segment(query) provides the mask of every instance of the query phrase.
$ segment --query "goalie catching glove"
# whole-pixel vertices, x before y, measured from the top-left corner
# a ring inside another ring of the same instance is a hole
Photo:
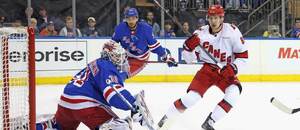
[[[131,118],[132,118],[134,122],[140,122],[138,123],[142,126],[145,126],[145,122],[143,118],[142,112],[140,111],[140,107],[135,105],[134,107],[133,105],[134,109],[135,110],[131,110]]]
[[[178,65],[178,64],[173,57],[172,57],[169,49],[164,49],[166,50],[166,54],[164,56],[163,55],[161,59],[165,62],[167,63],[168,67],[177,67]]]
[[[139,122],[139,123],[141,126],[145,126],[149,128],[149,130],[155,130],[153,126],[154,122],[151,114],[145,102],[144,97],[144,91],[142,91],[135,96],[136,100],[133,105],[133,109],[134,108],[131,112],[131,116],[134,122]]]

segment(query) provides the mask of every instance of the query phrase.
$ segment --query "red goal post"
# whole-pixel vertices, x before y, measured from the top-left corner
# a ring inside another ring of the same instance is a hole
[[[1,45],[1,53],[0,60],[1,58],[0,85],[1,89],[0,90],[0,130],[35,130],[36,115],[35,102],[35,44],[34,29],[30,28],[0,27]],[[20,53],[26,53],[25,55],[21,55]]]

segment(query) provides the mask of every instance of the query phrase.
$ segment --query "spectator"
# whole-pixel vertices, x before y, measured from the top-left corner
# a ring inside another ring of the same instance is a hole
[[[17,27],[15,28],[22,27],[23,27],[22,22],[20,19],[16,19],[12,24],[12,27]]]
[[[6,17],[2,16],[0,16],[0,27],[3,27],[6,19]]]
[[[292,30],[291,35],[291,37],[296,38],[300,38],[300,18],[296,18],[295,21],[295,25]]]
[[[176,33],[175,35],[172,25],[173,24],[169,21],[166,21],[164,25],[164,31],[162,31],[160,32],[160,36],[163,37],[169,38],[172,37],[176,37]]]
[[[246,0],[240,0],[240,4],[241,8],[245,9],[248,8],[246,2]]]
[[[99,35],[103,35],[101,31],[100,31],[95,27],[96,23],[96,21],[94,17],[89,17],[88,20],[88,27],[84,28],[82,31],[83,35],[87,37],[98,37]]]
[[[206,0],[196,0],[196,5],[198,9],[198,11],[200,11],[204,9],[205,7],[206,9],[205,4]]]
[[[279,26],[277,25],[269,25],[268,28],[268,30],[263,33],[263,37],[268,38],[280,38],[281,36],[280,32],[279,31]]]
[[[206,25],[206,21],[202,18],[200,18],[199,20],[198,18],[197,29],[200,30],[201,28],[201,27]]]
[[[58,16],[53,17],[53,20],[50,20],[54,22],[55,31],[56,30],[61,30],[64,26],[65,28],[65,21],[63,20],[63,16],[60,15],[62,14],[58,14]]]
[[[179,37],[190,37],[192,35],[189,28],[189,23],[187,22],[183,22],[182,26],[182,30],[178,31],[176,36]]]
[[[252,3],[252,8],[255,9],[264,3],[264,0],[253,0]]]
[[[153,27],[152,28],[152,29],[154,36],[159,36],[160,28],[159,24],[154,21],[154,16],[153,12],[149,11],[148,13],[147,11],[146,22]]]
[[[224,4],[226,9],[239,9],[240,4],[240,0],[223,0],[225,1]]]
[[[39,16],[38,14],[37,21],[38,29],[40,30],[44,29],[47,25],[48,21],[50,21],[48,16],[47,11],[45,7],[41,7],[39,11]]]
[[[73,37],[77,36],[79,37],[83,36],[82,35],[79,29],[75,28],[76,32],[76,34],[74,34],[73,29],[73,20],[71,16],[67,16],[65,19],[65,24],[66,26],[61,29],[59,33],[60,36]]]
[[[31,26],[34,30],[35,36],[39,36],[39,31],[37,27],[37,22],[36,18],[31,18],[30,23],[30,28]]]
[[[236,20],[232,20],[231,23],[233,25],[238,26],[238,22]]]
[[[53,23],[53,21],[49,21],[46,28],[45,28],[40,32],[40,36],[57,36],[58,35],[57,31],[55,31],[54,21]]]
[[[210,7],[210,6],[214,4],[214,0],[204,0],[205,6],[206,9]]]

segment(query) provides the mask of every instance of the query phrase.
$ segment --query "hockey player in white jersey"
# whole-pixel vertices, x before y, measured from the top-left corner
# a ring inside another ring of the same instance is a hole
[[[207,16],[210,25],[203,26],[200,30],[196,30],[193,35],[186,40],[183,45],[184,50],[182,55],[184,60],[188,63],[192,63],[195,52],[194,51],[198,52],[201,60],[205,62],[198,72],[197,72],[189,86],[185,95],[181,98],[177,100],[172,104],[167,112],[163,117],[158,124],[160,129],[166,129],[171,125],[172,119],[177,115],[184,112],[188,108],[194,105],[197,101],[201,100],[207,90],[213,85],[214,85],[221,89],[224,93],[224,98],[220,101],[209,115],[202,125],[203,130],[214,130],[214,124],[227,115],[227,114],[236,103],[242,91],[241,85],[236,75],[239,71],[241,67],[245,65],[248,58],[248,53],[242,34],[236,26],[227,23],[223,23],[224,19],[224,8],[220,5],[213,5],[208,10]],[[212,59],[213,57],[218,63],[217,65]]]

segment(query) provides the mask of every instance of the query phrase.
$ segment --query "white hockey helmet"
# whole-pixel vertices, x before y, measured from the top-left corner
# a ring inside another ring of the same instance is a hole
[[[101,58],[107,58],[114,64],[118,66],[122,66],[123,64],[127,62],[127,56],[126,52],[119,43],[114,42],[116,41],[110,40],[105,43],[104,43],[101,54]]]

